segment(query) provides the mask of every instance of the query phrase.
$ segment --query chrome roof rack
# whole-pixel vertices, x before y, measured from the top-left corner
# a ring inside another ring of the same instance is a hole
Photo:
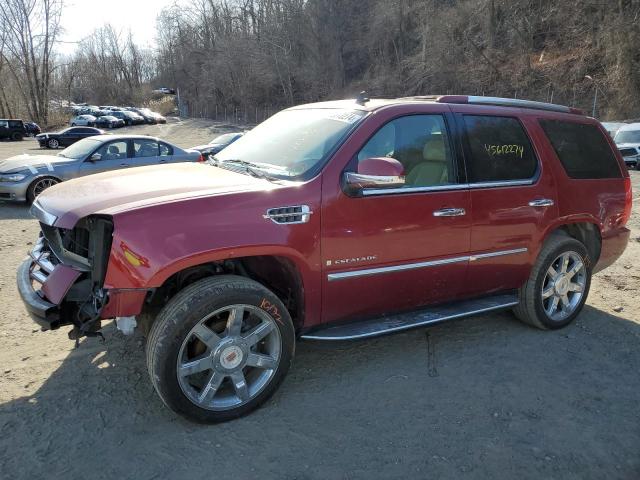
[[[448,103],[469,104],[524,108],[578,114],[584,114],[581,110],[574,108],[550,103],[526,100],[496,97],[474,96],[452,95],[445,95],[436,97],[436,101],[440,103]]]

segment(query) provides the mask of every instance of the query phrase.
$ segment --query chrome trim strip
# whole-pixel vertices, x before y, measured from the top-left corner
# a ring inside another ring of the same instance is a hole
[[[364,189],[362,193],[365,196],[400,193],[411,193],[434,192],[453,190],[463,190],[469,188],[469,184],[451,184],[447,185],[414,187],[386,188],[388,189]]]
[[[533,178],[534,179],[518,180],[500,181],[480,182],[472,183],[468,184],[469,188],[473,189],[484,188],[507,187],[518,186],[533,185],[537,179]]]
[[[296,224],[307,223],[313,213],[308,205],[297,205],[293,206],[279,207],[269,208],[263,216],[264,219],[269,219],[279,225]],[[296,221],[281,223],[276,220],[280,218],[294,217],[298,215],[301,219],[300,221]],[[299,211],[295,212],[276,213],[277,211],[286,209],[300,209]]]
[[[443,265],[468,261],[470,257],[466,256],[431,261],[382,267],[328,274],[328,280],[333,281],[346,279],[356,277],[366,276],[399,271],[403,271],[416,269]]]
[[[515,249],[492,252],[467,256],[454,257],[445,259],[431,261],[372,268],[333,273],[328,274],[326,279],[330,282],[347,279],[373,275],[431,267],[463,262],[481,260],[487,258],[524,253],[528,251],[527,247]]]
[[[413,193],[417,193],[449,191],[486,188],[509,187],[533,185],[537,179],[520,180],[502,181],[482,182],[458,184],[452,184],[435,186],[417,187],[407,187],[380,189],[365,189],[361,192],[363,196],[369,196],[401,193],[406,194]]]
[[[472,255],[469,258],[470,261],[475,261],[483,259],[515,254],[524,253],[529,250],[526,248],[519,248],[517,249],[501,251]]]
[[[363,334],[328,337],[324,336],[308,335],[302,335],[300,338],[304,340],[325,340],[329,341],[342,340],[351,340],[378,336],[396,332],[451,320],[502,309],[508,308],[516,305],[520,302],[514,301],[489,307],[451,315],[435,319],[430,319],[425,321],[400,326],[387,329],[381,332],[368,332]]]

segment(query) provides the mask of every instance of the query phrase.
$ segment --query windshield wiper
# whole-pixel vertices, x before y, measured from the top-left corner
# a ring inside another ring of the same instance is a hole
[[[278,176],[267,172],[272,169],[272,166],[268,164],[258,164],[238,159],[220,160],[216,159],[215,157],[211,157],[213,161],[211,164],[215,166],[224,167],[226,164],[243,166],[245,171],[255,177],[270,180],[281,180]],[[278,170],[278,174],[286,175],[288,174],[283,171]]]

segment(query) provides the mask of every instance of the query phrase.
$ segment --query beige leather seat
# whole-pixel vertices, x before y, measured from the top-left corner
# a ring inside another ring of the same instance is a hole
[[[449,183],[448,174],[448,165],[445,146],[443,138],[433,138],[426,142],[423,151],[423,161],[414,167],[409,173],[406,178],[406,184],[413,186],[432,186],[445,184]]]

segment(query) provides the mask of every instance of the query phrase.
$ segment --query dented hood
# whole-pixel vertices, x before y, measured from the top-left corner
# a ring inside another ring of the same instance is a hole
[[[64,182],[49,188],[39,196],[36,201],[38,208],[56,217],[55,226],[71,229],[79,219],[92,214],[111,214],[163,202],[175,201],[187,198],[252,190],[267,190],[277,187],[269,181],[205,164],[197,163],[180,163],[119,170],[84,177]]]
[[[49,155],[34,155],[24,154],[20,155],[14,156],[4,160],[0,160],[0,172],[5,173],[14,173],[25,170],[29,170],[41,168],[47,168],[56,164],[63,164],[79,161],[76,159],[71,159],[59,156]]]

